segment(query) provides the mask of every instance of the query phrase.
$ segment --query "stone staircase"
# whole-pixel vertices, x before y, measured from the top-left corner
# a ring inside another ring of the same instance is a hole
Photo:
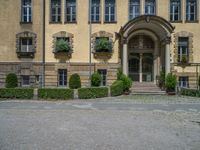
[[[163,95],[167,93],[165,91],[161,91],[161,90],[157,85],[152,82],[142,82],[144,83],[137,82],[133,82],[133,85],[131,89],[129,90],[131,90],[131,94],[136,95]]]

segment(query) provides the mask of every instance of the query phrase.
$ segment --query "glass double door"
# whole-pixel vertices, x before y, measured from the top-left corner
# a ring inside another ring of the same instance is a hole
[[[153,57],[152,53],[135,53],[131,55],[130,54],[129,63],[129,76],[133,81],[144,82],[152,82],[153,80]]]

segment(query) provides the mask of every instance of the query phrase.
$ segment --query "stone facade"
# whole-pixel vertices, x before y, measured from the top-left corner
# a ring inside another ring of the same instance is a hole
[[[68,24],[65,20],[65,0],[61,0],[61,21],[58,23],[52,23],[50,19],[50,0],[32,0],[32,20],[29,24],[21,22],[21,0],[6,0],[0,1],[0,61],[0,86],[3,87],[5,83],[5,77],[9,72],[13,72],[17,74],[19,78],[19,85],[21,85],[21,76],[30,76],[30,86],[41,86],[43,81],[43,74],[45,74],[45,86],[52,87],[58,86],[58,69],[67,69],[67,83],[71,74],[76,73],[80,74],[83,86],[88,86],[89,74],[90,67],[89,62],[89,56],[90,47],[89,42],[90,36],[88,11],[89,9],[89,1],[83,0],[76,0],[76,21]],[[154,41],[153,62],[153,66],[152,81],[155,81],[156,77],[163,68],[168,68],[173,72],[177,74],[177,78],[180,76],[189,76],[190,87],[196,87],[196,82],[197,72],[200,72],[200,67],[196,67],[200,61],[200,32],[199,28],[200,26],[199,19],[200,5],[197,3],[197,19],[193,22],[189,22],[185,20],[186,12],[186,0],[183,0],[181,4],[181,18],[179,22],[170,21],[169,9],[170,7],[170,0],[156,0],[156,17],[148,17],[145,15],[145,0],[140,0],[140,17],[129,21],[129,0],[116,0],[116,21],[109,23],[104,21],[105,0],[101,0],[100,22],[92,23],[92,47],[94,49],[95,37],[107,36],[112,42],[112,53],[100,54],[92,53],[91,63],[92,72],[102,69],[107,70],[107,85],[109,85],[117,78],[116,73],[118,68],[123,68],[124,72],[129,76],[129,58],[130,52],[128,44],[134,36],[141,35],[148,35]],[[177,63],[178,44],[178,37],[189,37],[189,64],[183,67]],[[31,34],[35,37],[34,44],[34,53],[29,57],[25,57],[21,54],[17,53],[19,48],[19,37],[27,35],[25,34]],[[68,55],[58,55],[54,54],[56,37],[69,37],[69,42],[73,51]],[[165,31],[161,29],[164,25],[167,30]],[[165,52],[169,49],[169,53]],[[127,42],[127,45],[123,44]]]

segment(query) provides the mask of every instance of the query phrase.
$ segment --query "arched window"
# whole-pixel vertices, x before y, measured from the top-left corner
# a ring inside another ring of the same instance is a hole
[[[136,17],[140,15],[140,0],[130,0],[129,5],[129,18],[130,20],[135,18]]]
[[[155,0],[145,0],[145,14],[148,15],[155,15],[156,13],[156,4]]]

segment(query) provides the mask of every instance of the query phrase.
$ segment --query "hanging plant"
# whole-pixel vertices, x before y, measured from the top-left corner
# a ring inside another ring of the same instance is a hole
[[[97,40],[96,43],[95,48],[96,52],[112,52],[112,42],[110,41],[106,38],[101,38]]]
[[[68,42],[63,39],[60,39],[56,41],[56,52],[68,52],[72,49],[71,48]]]

